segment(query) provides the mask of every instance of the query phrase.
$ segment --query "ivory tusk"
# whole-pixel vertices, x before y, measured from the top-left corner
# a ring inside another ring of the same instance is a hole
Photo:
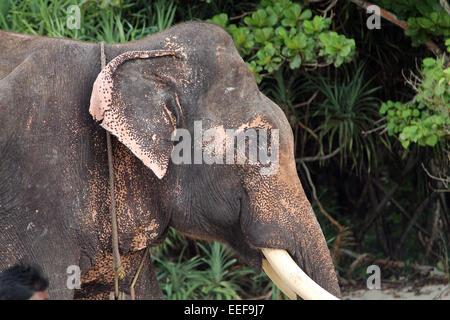
[[[276,286],[287,296],[292,300],[296,300],[297,296],[295,292],[290,289],[280,278],[276,272],[275,272],[270,264],[267,260],[263,258],[262,261],[262,267],[265,272]]]
[[[278,275],[281,282],[289,286],[291,290],[301,297],[306,300],[338,300],[338,298],[331,294],[321,287],[315,282],[303,271],[300,268],[295,262],[286,250],[263,248],[262,252],[273,269]]]

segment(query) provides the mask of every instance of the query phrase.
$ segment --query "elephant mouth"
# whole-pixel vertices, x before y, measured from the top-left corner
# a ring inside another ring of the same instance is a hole
[[[305,300],[337,300],[339,299],[324,289],[311,279],[295,262],[286,250],[278,249],[263,248],[261,250],[266,259],[262,258],[262,268],[278,288],[291,299],[295,300],[298,296]]]

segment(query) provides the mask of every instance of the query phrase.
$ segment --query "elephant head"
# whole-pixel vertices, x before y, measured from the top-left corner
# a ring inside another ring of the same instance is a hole
[[[337,279],[324,236],[300,182],[295,165],[292,130],[282,110],[259,90],[252,74],[238,53],[230,36],[223,29],[208,23],[196,22],[182,24],[150,37],[139,51],[129,51],[118,55],[104,68],[95,81],[91,98],[90,114],[107,130],[135,154],[157,177],[151,181],[167,223],[186,235],[196,238],[222,241],[234,248],[242,259],[256,270],[264,269],[278,286],[292,297],[298,295],[304,298],[332,298],[340,295]],[[245,149],[239,149],[239,141],[245,144]]]

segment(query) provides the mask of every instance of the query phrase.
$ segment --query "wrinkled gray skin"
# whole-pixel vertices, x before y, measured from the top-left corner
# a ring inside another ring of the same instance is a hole
[[[120,250],[127,277],[121,283],[121,290],[126,292],[146,246],[159,244],[164,238],[169,225],[191,237],[223,241],[235,249],[241,259],[256,270],[260,270],[261,254],[258,248],[268,247],[286,249],[305,272],[329,292],[338,296],[340,292],[326,242],[297,176],[293,152],[293,136],[289,125],[282,111],[259,91],[253,77],[236,50],[230,37],[221,29],[211,24],[198,22],[181,24],[165,31],[135,42],[105,46],[107,62],[122,54],[123,59],[104,74],[103,91],[98,91],[93,85],[100,71],[100,45],[92,43],[0,32],[0,229],[0,271],[23,258],[40,263],[50,278],[50,299],[106,298],[112,287],[107,153],[104,127],[114,135],[113,144]],[[280,129],[279,168],[275,174],[262,176],[259,165],[176,165],[169,159],[174,144],[169,137],[175,128],[186,128],[194,137],[193,126],[197,120],[203,120],[203,128],[233,128]],[[136,288],[137,298],[163,298],[148,259]],[[69,290],[66,285],[69,265],[79,265],[83,274],[81,290]],[[138,50],[176,51],[178,56],[168,55],[150,58],[133,56],[128,52]]]

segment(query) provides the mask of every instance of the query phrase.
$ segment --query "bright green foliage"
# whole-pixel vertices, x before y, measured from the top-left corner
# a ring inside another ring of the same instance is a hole
[[[349,61],[354,52],[354,40],[352,43],[351,41],[347,42],[345,36],[337,34],[336,32],[320,33],[319,38],[324,45],[323,49],[320,50],[320,56],[326,57],[326,62],[329,63],[333,62],[336,67],[340,66],[344,62]]]
[[[248,297],[250,291],[254,297],[272,291],[271,299],[281,299],[282,295],[279,290],[264,273],[257,274],[250,268],[239,263],[233,251],[224,244],[217,242],[197,242],[196,245],[198,254],[194,255],[188,253],[188,240],[173,228],[169,228],[168,235],[160,246],[151,248],[151,255],[161,289],[166,299],[171,300],[202,299],[236,299]]]
[[[222,13],[217,15],[216,15],[209,21],[211,22],[222,27],[222,28],[226,28],[226,27],[228,23],[228,16],[226,13]]]
[[[251,269],[234,268],[232,267],[237,265],[237,259],[233,257],[233,254],[230,248],[218,242],[205,244],[197,244],[203,252],[203,262],[208,266],[202,273],[201,279],[203,280],[204,284],[199,288],[202,295],[216,299],[236,299],[239,297],[237,293],[241,290],[238,279],[250,274],[255,274]]]
[[[228,16],[224,13],[214,16],[210,21],[226,29],[234,39],[235,44],[259,83],[264,75],[270,74],[277,70],[284,64],[289,65],[290,69],[297,69],[303,65],[333,64],[337,67],[351,60],[355,52],[355,41],[337,33],[329,30],[331,23],[331,19],[313,15],[311,10],[303,8],[301,4],[286,0],[279,1],[269,0],[262,0],[258,10],[243,19],[243,25],[228,24]]]
[[[166,254],[157,251],[152,253],[153,262],[157,271],[157,277],[165,297],[170,300],[201,299],[216,299],[220,300],[225,299],[238,299],[243,293],[243,280],[247,277],[262,277],[256,275],[252,269],[239,267],[238,263],[231,249],[218,242],[197,244],[202,252],[202,257],[197,255],[187,259],[183,259],[183,253],[187,247],[185,245],[176,261],[169,261]]]
[[[450,136],[450,119],[449,115],[450,107],[450,67],[445,68],[445,63],[444,59],[424,58],[423,63],[422,76],[419,84],[415,87],[417,94],[414,101],[406,103],[388,101],[381,106],[380,113],[386,116],[388,134],[398,137],[404,148],[408,148],[411,143],[416,143],[421,146],[429,146],[433,147],[440,141],[448,140]]]
[[[376,0],[375,3],[384,9],[389,10],[396,14],[399,19],[405,20],[408,24],[408,29],[404,32],[411,37],[413,45],[420,45],[433,38],[438,37],[442,39],[450,37],[450,16],[440,4],[438,0]]]

